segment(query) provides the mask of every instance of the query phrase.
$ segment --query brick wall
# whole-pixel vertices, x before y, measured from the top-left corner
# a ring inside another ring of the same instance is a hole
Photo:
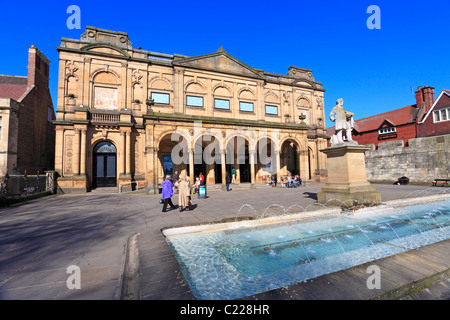
[[[414,123],[404,125],[398,126],[396,128],[395,137],[389,139],[383,140],[378,140],[378,138],[383,136],[379,134],[378,130],[365,132],[361,134],[357,133],[353,135],[353,139],[358,142],[358,144],[362,145],[369,144],[374,144],[376,148],[379,143],[398,140],[402,140],[406,146],[409,140],[416,137],[416,124]],[[387,134],[383,137],[392,136],[389,134]]]
[[[410,183],[421,184],[430,184],[435,178],[450,178],[450,168],[448,159],[450,159],[450,134],[441,136],[422,138],[410,139],[407,148],[402,140],[389,142],[380,143],[377,151],[373,145],[372,150],[367,151],[365,155],[367,177],[370,182],[382,182],[393,183],[397,181],[399,177],[405,176],[410,179]]]
[[[28,93],[23,99],[20,104],[19,125],[17,159],[17,169],[21,175],[26,170],[28,174],[36,174],[38,170],[42,174],[44,170],[54,170],[54,154],[55,136],[53,124],[47,120],[48,112],[49,107],[53,114],[53,105],[48,85],[49,83],[49,61],[35,46],[29,47],[28,70]]]

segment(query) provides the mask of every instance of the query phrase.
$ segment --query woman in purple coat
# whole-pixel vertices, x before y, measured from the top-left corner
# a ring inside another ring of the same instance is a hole
[[[166,180],[162,183],[162,193],[163,205],[162,212],[166,212],[167,206],[168,203],[172,209],[175,209],[175,206],[173,204],[171,200],[171,198],[173,195],[173,185],[171,181],[170,180],[170,176],[166,176]]]

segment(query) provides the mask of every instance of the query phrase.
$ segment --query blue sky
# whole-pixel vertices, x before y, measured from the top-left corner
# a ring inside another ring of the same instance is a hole
[[[324,84],[326,117],[338,98],[343,98],[346,109],[355,113],[357,119],[384,112],[415,103],[414,91],[419,86],[431,86],[436,88],[436,97],[444,88],[450,89],[450,58],[449,24],[450,0],[416,1],[387,1],[381,0],[361,1],[247,1],[243,0],[211,1],[163,1],[129,2],[126,8],[123,1],[14,1],[0,0],[0,27],[2,31],[1,46],[0,74],[27,75],[27,47],[35,44],[51,61],[50,87],[55,107],[57,99],[58,53],[56,49],[62,37],[79,39],[87,25],[113,30],[127,32],[134,47],[141,47],[146,50],[171,54],[175,53],[193,56],[216,52],[222,45],[228,53],[250,66],[270,72],[286,74],[291,65],[313,70],[314,78]],[[65,12],[70,5],[78,5],[81,10],[81,29],[67,29],[66,22],[70,15]],[[381,29],[368,30],[366,22],[370,15],[366,12],[369,5],[377,5],[381,10]],[[327,119],[327,126],[332,124]]]

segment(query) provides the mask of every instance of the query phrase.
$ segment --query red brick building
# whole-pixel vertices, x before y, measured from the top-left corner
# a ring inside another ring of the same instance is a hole
[[[361,145],[369,144],[373,144],[377,147],[380,142],[384,142],[398,140],[403,140],[405,145],[408,145],[408,140],[413,138],[437,135],[450,134],[450,90],[444,90],[435,102],[434,88],[428,86],[426,87],[419,87],[416,93],[416,104],[406,106],[402,108],[379,114],[354,121],[354,127],[352,133],[353,139]],[[334,127],[327,128],[327,136],[330,137],[334,132]]]
[[[12,174],[23,174],[26,170],[28,174],[33,174],[54,169],[55,128],[51,121],[56,120],[49,88],[49,67],[50,61],[34,46],[30,46],[28,57],[28,73],[27,77],[21,76],[0,75],[0,177],[7,173]]]
[[[450,90],[443,90],[439,96],[433,104],[430,109],[418,123],[418,137],[423,137],[436,136],[441,135],[450,134]]]

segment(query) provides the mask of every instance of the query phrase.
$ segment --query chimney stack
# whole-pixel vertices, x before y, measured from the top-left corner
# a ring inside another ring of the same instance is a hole
[[[420,86],[419,86],[417,91],[415,92],[416,98],[416,104],[417,108],[419,108],[421,107],[424,100],[422,89],[424,89]]]
[[[27,86],[30,87],[34,85],[40,86],[40,85],[48,87],[49,75],[49,66],[50,62],[47,57],[41,53],[39,49],[33,45],[29,47],[28,62],[28,82]]]
[[[425,104],[423,112],[427,114],[430,110],[435,101],[435,97],[434,90],[435,88],[427,86],[423,88],[423,97]]]

